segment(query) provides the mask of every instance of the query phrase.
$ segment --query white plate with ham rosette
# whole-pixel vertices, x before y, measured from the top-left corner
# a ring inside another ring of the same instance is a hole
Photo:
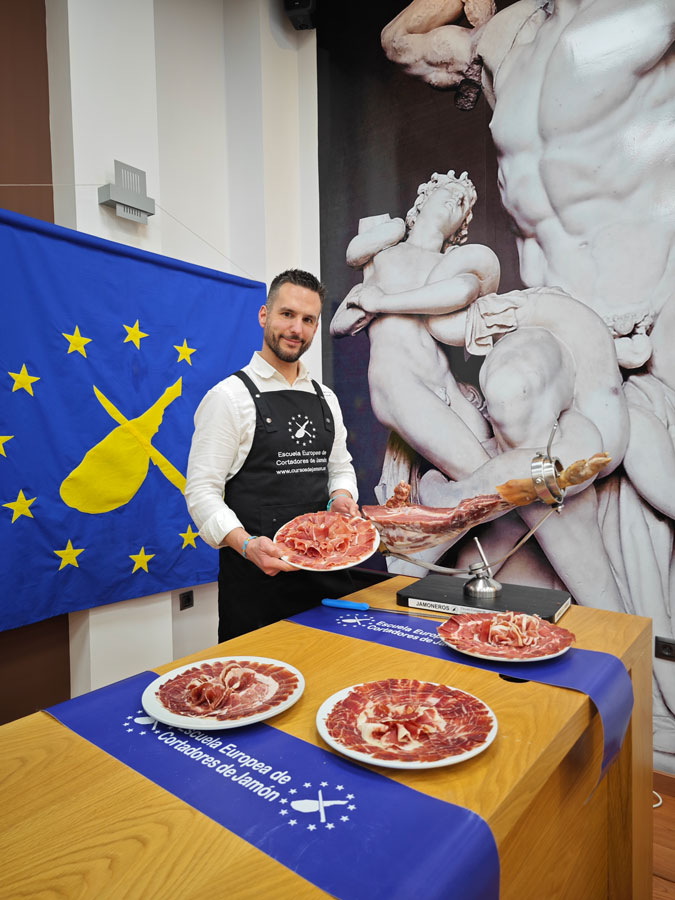
[[[294,705],[303,693],[305,682],[299,670],[287,663],[272,659],[253,656],[236,656],[208,659],[179,667],[159,677],[147,686],[142,696],[142,705],[148,715],[163,723],[174,727],[207,730],[228,729],[256,723],[279,714]]]
[[[568,630],[534,615],[512,612],[492,613],[488,612],[454,614],[437,628],[438,634],[449,647],[463,654],[492,661],[533,662],[555,658],[567,652],[575,639],[575,635]]]
[[[379,535],[373,523],[358,516],[352,517],[328,511],[299,515],[280,528],[274,536],[274,542],[283,545],[287,552],[282,557],[297,568],[315,571],[332,571],[348,568],[362,563],[376,551],[380,543]]]
[[[397,769],[424,769],[452,765],[472,758],[487,749],[497,735],[497,719],[491,709],[477,697],[447,685],[410,679],[393,679],[357,684],[339,691],[324,702],[317,712],[317,730],[326,743],[343,755],[368,764]]]

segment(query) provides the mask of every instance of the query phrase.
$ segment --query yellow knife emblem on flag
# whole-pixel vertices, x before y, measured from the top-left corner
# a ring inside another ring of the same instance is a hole
[[[172,384],[146,412],[133,419],[127,419],[97,387],[93,386],[94,393],[101,404],[118,426],[87,452],[81,462],[63,481],[60,488],[60,496],[67,505],[82,512],[93,514],[105,513],[123,506],[133,498],[145,480],[151,461],[175,487],[184,493],[186,477],[152,445],[151,441],[159,429],[165,410],[182,393],[182,377]]]

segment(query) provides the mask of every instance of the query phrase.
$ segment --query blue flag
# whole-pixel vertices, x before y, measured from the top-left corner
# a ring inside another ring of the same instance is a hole
[[[192,265],[0,210],[0,291],[2,318],[0,337],[0,576],[4,588],[0,605],[0,631],[71,611],[212,581],[217,577],[217,554],[203,543],[188,515],[183,494],[195,409],[209,387],[247,363],[261,340],[256,312],[265,299],[265,285]]]

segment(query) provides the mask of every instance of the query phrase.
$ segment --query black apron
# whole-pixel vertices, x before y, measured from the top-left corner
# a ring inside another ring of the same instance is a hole
[[[225,486],[225,500],[250,534],[273,538],[280,527],[297,515],[325,509],[328,499],[328,462],[334,439],[333,416],[317,382],[312,381],[315,393],[287,390],[261,393],[243,371],[235,372],[250,392],[256,407],[256,423],[252,447],[240,471]],[[223,641],[295,614],[316,605],[325,597],[338,597],[353,590],[351,576],[345,571],[330,573],[314,573],[302,570],[268,576],[232,548],[221,548],[220,553],[218,642]]]

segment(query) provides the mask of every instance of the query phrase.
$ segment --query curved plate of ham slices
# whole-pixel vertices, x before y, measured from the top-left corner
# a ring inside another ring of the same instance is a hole
[[[322,511],[297,516],[278,530],[274,537],[274,542],[282,545],[288,550],[283,558],[297,568],[315,571],[333,571],[358,565],[370,557],[379,547],[380,537],[373,523],[359,516],[351,517],[328,511]]]
[[[447,685],[408,679],[389,679],[381,681],[357,684],[339,691],[324,702],[317,712],[316,724],[320,735],[327,744],[343,755],[368,764],[397,769],[420,769],[441,767],[463,762],[483,752],[493,741],[497,733],[497,719],[489,707],[477,697]]]
[[[234,656],[209,659],[179,667],[159,677],[147,686],[142,696],[142,705],[148,715],[165,724],[180,728],[197,728],[201,730],[217,730],[233,728],[256,723],[282,712],[294,705],[303,693],[305,682],[299,670],[285,662],[256,656]]]
[[[523,613],[507,612],[499,613],[477,612],[454,614],[437,628],[438,634],[449,647],[463,654],[492,661],[534,662],[555,658],[568,651],[576,636],[566,629],[535,616]]]

